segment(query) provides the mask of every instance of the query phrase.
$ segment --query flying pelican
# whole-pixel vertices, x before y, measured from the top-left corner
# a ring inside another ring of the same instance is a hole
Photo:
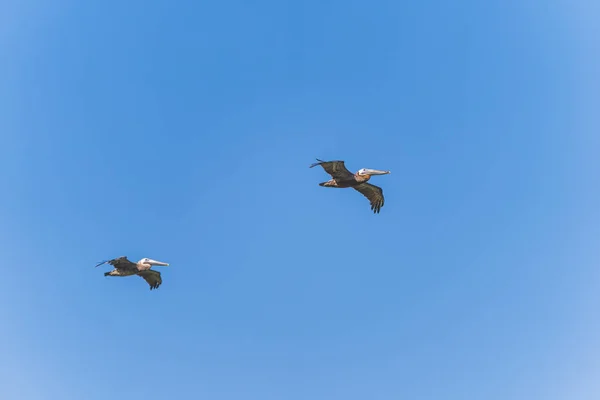
[[[324,182],[318,184],[323,187],[344,188],[351,187],[361,193],[370,201],[371,209],[375,213],[379,213],[384,204],[383,190],[379,187],[366,182],[374,175],[381,175],[390,174],[390,171],[386,171],[363,168],[358,171],[354,174],[349,171],[345,166],[344,161],[325,161],[317,159],[318,162],[310,165],[310,168],[319,165],[334,179]]]
[[[114,270],[104,273],[104,276],[126,276],[137,275],[142,277],[150,286],[150,290],[156,289],[161,285],[162,281],[160,272],[151,270],[152,266],[168,266],[170,264],[147,258],[143,258],[136,263],[131,262],[126,256],[125,256],[101,262],[95,266],[97,267],[106,263],[115,266]]]

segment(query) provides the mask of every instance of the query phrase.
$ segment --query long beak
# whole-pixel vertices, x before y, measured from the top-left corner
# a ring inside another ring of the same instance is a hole
[[[390,171],[385,171],[373,169],[365,169],[365,174],[372,175],[381,175],[390,174]]]
[[[167,263],[162,262],[150,259],[148,262],[149,264],[159,266],[169,266],[169,264]]]

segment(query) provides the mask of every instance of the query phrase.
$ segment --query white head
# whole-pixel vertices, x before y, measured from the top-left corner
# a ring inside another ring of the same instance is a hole
[[[137,263],[139,264],[143,264],[151,266],[149,267],[156,266],[169,266],[169,264],[167,263],[162,262],[147,258],[143,258]]]
[[[359,175],[368,175],[370,176],[375,175],[379,175],[390,174],[390,171],[385,171],[373,169],[361,168],[358,172]]]

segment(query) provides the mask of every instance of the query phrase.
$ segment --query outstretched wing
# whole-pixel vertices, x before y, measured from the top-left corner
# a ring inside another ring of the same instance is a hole
[[[353,178],[354,174],[349,171],[345,166],[344,161],[325,161],[317,159],[318,162],[310,165],[310,169],[311,168],[318,165],[322,166],[327,173],[332,176],[333,179],[343,181],[348,180]]]
[[[136,274],[140,276],[150,285],[150,290],[155,289],[157,289],[162,283],[161,275],[160,272],[152,270],[144,270],[146,271],[141,271]]]
[[[122,256],[114,259],[105,261],[99,263],[94,267],[97,267],[106,263],[112,265],[117,269],[132,269],[137,268],[136,264],[128,260],[126,256]]]
[[[371,209],[375,213],[379,213],[381,208],[384,204],[384,200],[383,191],[380,187],[367,183],[363,183],[353,187],[354,189],[358,191],[365,196],[369,200],[371,205]]]

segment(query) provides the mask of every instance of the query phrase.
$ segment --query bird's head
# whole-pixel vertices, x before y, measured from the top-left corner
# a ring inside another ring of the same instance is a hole
[[[387,171],[372,169],[363,168],[358,171],[358,174],[362,176],[366,176],[381,175],[390,174],[390,171]]]
[[[169,266],[169,264],[164,262],[159,261],[148,258],[142,258],[138,263],[140,264],[149,265],[150,267],[155,266]]]

